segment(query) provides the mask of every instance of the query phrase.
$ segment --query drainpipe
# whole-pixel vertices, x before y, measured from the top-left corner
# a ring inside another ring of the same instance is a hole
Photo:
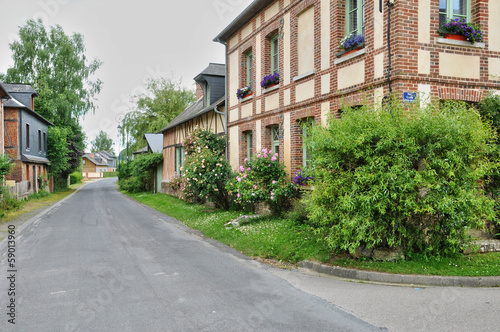
[[[224,133],[226,142],[225,147],[225,156],[227,160],[227,123],[225,124],[223,124]],[[221,113],[218,109],[218,105],[217,104],[214,108],[214,112],[218,114],[224,115],[225,117],[226,113],[222,112]],[[227,110],[227,105],[226,107],[226,112]]]
[[[228,113],[229,109],[228,100],[228,54],[228,48],[227,41],[224,42],[225,50],[225,67],[226,71],[225,80],[225,140],[226,138],[225,155],[226,161],[228,161]]]

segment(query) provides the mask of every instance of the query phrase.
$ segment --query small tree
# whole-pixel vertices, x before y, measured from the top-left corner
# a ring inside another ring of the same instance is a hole
[[[107,151],[113,155],[114,155],[114,151],[112,147],[113,144],[113,140],[108,136],[108,134],[101,130],[94,140],[90,143],[92,144],[91,152],[94,152]]]
[[[392,101],[392,115],[385,111],[374,111],[365,107],[359,110],[344,109],[341,121],[330,120],[327,128],[319,127],[314,129],[313,157],[315,161],[315,189],[310,197],[310,220],[319,232],[326,235],[326,239],[331,248],[337,251],[348,250],[353,252],[360,246],[403,247],[406,254],[419,253],[435,256],[459,254],[472,243],[467,229],[484,227],[484,220],[493,217],[493,202],[482,193],[481,180],[494,165],[488,158],[494,145],[494,136],[489,125],[482,122],[477,112],[462,103],[446,103],[439,109],[435,107],[408,109]]]

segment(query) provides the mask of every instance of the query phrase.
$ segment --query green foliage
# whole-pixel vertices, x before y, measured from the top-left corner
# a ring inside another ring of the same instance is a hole
[[[70,184],[77,184],[82,182],[83,174],[80,172],[77,171],[70,174]]]
[[[493,202],[483,194],[479,182],[491,169],[493,164],[488,158],[493,146],[494,136],[489,125],[482,122],[477,112],[462,103],[445,103],[440,110],[432,106],[424,109],[408,108],[392,103],[392,116],[384,110],[374,111],[364,108],[357,110],[345,109],[341,121],[331,119],[327,128],[319,127],[314,128],[313,158],[315,162],[315,189],[309,199],[310,223],[317,228],[318,234],[324,234],[330,247],[336,251],[354,251],[360,246],[403,247],[406,254],[419,253],[429,256],[447,256],[460,253],[471,244],[467,229],[484,227],[484,218],[491,218],[493,214]]]
[[[58,148],[62,145],[53,146],[49,142],[48,149],[49,159],[54,166],[51,173],[54,177],[56,191],[65,189],[67,185],[67,176],[78,168],[83,154],[85,137],[78,119],[82,116],[95,109],[96,96],[100,91],[102,83],[99,79],[91,79],[102,63],[96,59],[89,62],[85,54],[85,48],[83,36],[77,33],[67,36],[59,25],[46,28],[41,20],[29,20],[19,29],[19,38],[10,45],[14,65],[6,71],[5,81],[9,83],[27,83],[32,85],[39,95],[35,100],[35,111],[43,116],[65,132],[67,145],[65,157]]]
[[[495,219],[497,231],[500,230],[500,171],[499,167],[500,165],[500,136],[497,136],[496,149],[491,153],[490,158],[496,161],[497,167],[493,169],[485,178],[485,190],[488,196],[494,199],[496,203],[495,206],[496,214]],[[500,133],[500,96],[491,94],[478,104],[478,109],[482,117],[487,121],[491,123],[492,127],[496,130],[497,134]],[[495,236],[500,236],[500,234],[495,234]]]
[[[117,177],[118,176],[118,172],[103,172],[103,178]]]
[[[3,192],[3,188],[2,184],[5,176],[12,170],[13,166],[10,159],[7,155],[0,155],[0,194],[4,193]]]
[[[148,79],[146,86],[146,92],[133,97],[136,105],[136,110],[127,113],[123,121],[122,131],[121,131],[123,139],[125,139],[126,133],[130,134],[135,142],[130,148],[134,151],[147,144],[143,137],[145,133],[154,133],[159,131],[165,127],[179,114],[195,101],[195,95],[193,91],[184,87],[181,81],[177,82],[170,78]]]
[[[183,181],[177,181],[179,188],[182,188],[183,198],[194,200],[207,201],[214,203],[216,207],[227,210],[230,206],[228,193],[225,186],[226,182],[229,178],[231,173],[231,168],[224,156],[225,148],[225,138],[203,129],[196,129],[184,140],[184,146],[186,155],[185,164],[182,169],[182,175]]]
[[[249,210],[253,210],[256,204],[264,202],[268,204],[271,211],[274,215],[280,216],[290,207],[292,198],[298,195],[298,190],[297,185],[288,181],[284,166],[279,161],[277,153],[273,155],[268,149],[264,148],[254,159],[250,161],[245,159],[245,166],[240,166],[239,170],[227,185],[228,192],[233,195],[235,202],[245,209]]]
[[[57,25],[46,28],[41,20],[29,20],[19,29],[19,39],[10,44],[10,48],[13,54],[14,66],[7,70],[6,82],[17,83],[31,83],[40,95],[35,100],[35,110],[43,116],[58,126],[68,126],[75,119],[85,115],[89,110],[95,110],[95,97],[100,91],[102,83],[99,79],[92,81],[91,76],[95,73],[102,63],[96,59],[89,62],[85,54],[84,38],[81,34],[75,33],[70,36],[66,35],[61,26]]]
[[[64,179],[57,181],[60,174],[65,174],[69,169],[69,165],[68,163],[70,159],[69,155],[70,151],[67,141],[68,131],[66,128],[56,127],[50,126],[48,130],[48,143],[49,149],[47,153],[47,157],[51,162],[48,166],[48,171],[50,175],[54,175],[56,182],[56,187],[65,187],[64,183]]]
[[[132,193],[148,191],[153,190],[154,184],[154,170],[158,164],[163,163],[163,154],[159,153],[151,153],[147,154],[138,155],[134,160],[129,163],[128,167],[129,177],[120,177],[119,184],[121,189],[125,190]],[[119,166],[121,170],[123,164]],[[126,173],[125,170],[123,176]]]
[[[21,205],[21,202],[17,200],[17,199],[13,197],[7,192],[6,192],[4,193],[3,194],[3,199],[0,199],[0,219],[4,217],[7,212],[14,210],[19,209]]]
[[[91,148],[91,152],[95,152],[106,151],[113,155],[114,155],[114,151],[112,147],[113,143],[113,141],[108,135],[108,134],[101,130],[94,140],[91,142],[92,146]]]

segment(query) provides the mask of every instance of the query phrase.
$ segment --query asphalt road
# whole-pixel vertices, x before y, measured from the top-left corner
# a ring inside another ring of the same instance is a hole
[[[373,331],[379,329],[342,310],[331,302],[297,288],[275,269],[249,259],[226,247],[200,237],[173,219],[158,213],[127,198],[116,190],[115,179],[106,179],[88,185],[16,234],[15,247],[10,258],[16,258],[10,267],[5,252],[0,259],[0,331],[7,331]],[[8,322],[14,318],[15,325]]]

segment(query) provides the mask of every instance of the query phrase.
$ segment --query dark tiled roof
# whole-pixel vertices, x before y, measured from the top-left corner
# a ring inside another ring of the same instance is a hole
[[[143,154],[148,152],[148,146],[147,146],[143,148],[134,152],[131,153],[133,154]]]
[[[21,155],[21,159],[23,162],[38,163],[44,164],[48,164],[50,163],[49,159],[48,159],[44,157],[35,156],[24,154]]]
[[[104,157],[104,158],[109,159],[116,159],[116,156],[114,156],[108,152],[106,151],[99,151],[98,153]]]
[[[2,85],[4,84],[2,83],[0,83],[0,96],[2,97],[6,97],[11,98],[10,94],[6,91]]]
[[[205,108],[203,106],[203,99],[201,99],[187,108],[180,114],[166,127],[159,131],[160,134],[165,131],[183,123],[208,112],[214,110],[215,107],[220,105],[225,101],[225,97],[223,97],[211,105]]]
[[[28,93],[34,95],[38,95],[38,93],[34,90],[32,86],[28,84],[17,84],[5,83],[1,83],[1,84],[6,91],[10,93]]]
[[[20,108],[23,109],[29,113],[33,115],[44,122],[50,125],[54,126],[54,124],[46,119],[42,116],[17,100],[18,99],[12,98],[3,104],[4,107]]]
[[[197,77],[201,75],[224,76],[225,76],[225,72],[226,72],[224,64],[210,63],[208,67],[200,73]]]
[[[235,33],[247,23],[264,8],[269,5],[272,4],[273,0],[255,0],[218,35],[212,40],[223,44]]]
[[[157,153],[161,153],[163,150],[163,136],[162,134],[158,134],[146,133],[144,136],[147,142],[149,147],[152,151],[153,152]]]

